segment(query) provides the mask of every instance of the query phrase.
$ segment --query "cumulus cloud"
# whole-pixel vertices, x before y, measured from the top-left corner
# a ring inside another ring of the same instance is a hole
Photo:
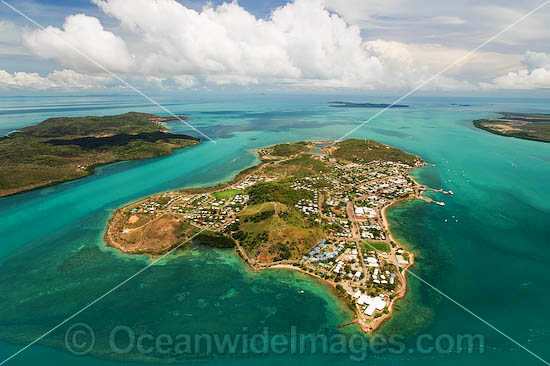
[[[544,53],[527,51],[522,62],[524,66],[522,69],[510,72],[494,79],[488,87],[507,89],[525,89],[546,88],[550,88],[550,55]]]
[[[435,44],[407,44],[393,41],[375,40],[365,42],[364,47],[384,65],[383,81],[388,85],[400,89],[414,87],[438,73],[449,65],[454,63],[468,53],[469,49],[459,48],[450,48]],[[489,80],[516,69],[521,60],[521,56],[509,55],[505,58],[501,53],[477,51],[478,52],[454,66],[445,73],[436,78],[426,85],[423,89],[438,90],[470,90],[479,89],[478,81],[484,79]]]
[[[54,60],[78,71],[94,71],[93,65],[66,46],[65,42],[87,54],[114,72],[133,73],[158,77],[174,77],[175,82],[181,85],[182,75],[189,75],[184,85],[189,85],[190,76],[218,84],[234,83],[238,84],[273,83],[296,84],[318,83],[337,86],[372,87],[382,71],[380,60],[372,55],[364,48],[358,27],[349,25],[339,16],[328,11],[320,0],[299,0],[274,10],[268,20],[258,19],[236,3],[225,3],[217,7],[208,6],[199,11],[187,8],[174,0],[129,0],[93,0],[103,11],[118,20],[125,31],[133,35],[126,40],[104,29],[98,19],[80,14],[68,17],[62,29],[52,27],[27,33],[24,38],[28,47],[37,55]]]
[[[15,72],[12,74],[4,70],[0,70],[0,88],[4,88],[9,87],[13,88],[32,89],[40,90],[53,88],[62,89],[84,89],[99,88],[104,86],[112,80],[110,78],[102,76],[94,76],[81,74],[71,70],[54,71],[45,77],[41,76],[37,73]]]
[[[215,6],[209,5],[198,11],[187,7],[175,0],[92,0],[103,12],[117,20],[121,26],[115,32],[104,28],[99,19],[81,14],[67,17],[62,28],[49,27],[24,33],[23,39],[26,45],[35,55],[56,61],[86,79],[88,74],[100,75],[102,70],[74,50],[78,50],[113,72],[129,78],[138,78],[158,87],[192,88],[202,83],[220,85],[277,85],[287,87],[316,87],[374,89],[401,89],[414,87],[466,53],[468,49],[444,47],[438,44],[416,44],[382,40],[366,40],[359,26],[345,21],[354,17],[348,5],[330,0],[296,0],[273,10],[267,19],[257,18],[235,2]],[[470,62],[459,65],[425,87],[429,89],[476,89],[480,78],[497,81],[500,76],[518,71],[519,57],[492,52],[479,52]],[[409,0],[400,0],[396,3],[378,0],[353,2],[358,10],[366,8],[370,11],[377,9],[391,13]],[[435,13],[430,22],[455,26],[468,22],[462,16]],[[548,62],[540,55],[533,54],[523,61],[532,65]],[[57,85],[64,82],[52,74],[44,79]],[[530,75],[536,70],[530,65],[526,74]],[[73,76],[71,81],[78,85],[77,77]],[[339,8],[340,12],[328,10]]]
[[[124,41],[113,33],[105,30],[98,19],[81,14],[67,17],[62,29],[50,26],[45,29],[25,33],[23,37],[26,45],[37,55],[44,58],[55,60],[66,66],[82,71],[98,71],[98,67],[81,55],[83,54],[113,72],[124,72],[129,70],[134,63],[127,49]]]
[[[523,60],[522,59],[522,63],[531,71],[535,69],[544,68],[550,69],[550,56],[545,53],[541,52],[537,52],[527,51]]]
[[[24,47],[21,46],[21,40],[20,31],[16,25],[12,22],[5,20],[0,20],[0,55],[19,55],[26,54],[27,52]]]

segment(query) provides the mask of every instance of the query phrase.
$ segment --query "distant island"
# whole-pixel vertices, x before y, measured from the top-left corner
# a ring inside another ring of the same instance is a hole
[[[145,254],[155,257],[173,250],[185,250],[193,243],[222,248],[231,248],[255,271],[271,268],[285,268],[300,271],[316,278],[331,286],[338,295],[343,298],[356,315],[353,321],[342,325],[357,323],[364,332],[372,332],[390,317],[396,301],[406,294],[406,271],[414,263],[414,256],[392,238],[385,214],[386,208],[402,199],[419,199],[435,202],[421,195],[427,188],[417,183],[406,173],[411,169],[425,165],[419,157],[374,141],[353,139],[336,143],[324,142],[308,142],[286,143],[255,150],[262,163],[240,173],[232,182],[208,188],[179,190],[155,195],[118,209],[110,219],[105,235],[106,244],[128,254]]]
[[[339,101],[335,101],[333,102],[329,102],[330,107],[351,108],[404,108],[408,108],[409,106],[410,105],[390,104],[384,104],[362,103],[358,103]]]
[[[0,197],[84,177],[93,173],[96,167],[119,161],[157,157],[170,154],[173,150],[197,144],[199,139],[186,135],[169,133],[162,122],[175,119],[171,117],[160,117],[152,114],[132,112],[119,115],[98,117],[94,116],[50,118],[37,125],[26,127],[0,139]],[[177,118],[188,119],[183,116]]]
[[[517,113],[499,112],[503,117],[475,120],[473,122],[474,126],[492,133],[505,136],[544,142],[550,142],[550,114],[522,113]]]

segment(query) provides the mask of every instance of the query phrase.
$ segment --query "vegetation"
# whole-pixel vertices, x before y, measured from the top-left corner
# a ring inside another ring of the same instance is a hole
[[[501,113],[504,117],[478,120],[473,121],[474,126],[494,134],[511,137],[544,142],[550,142],[550,114],[505,113]]]
[[[333,153],[333,157],[337,159],[358,163],[366,164],[375,161],[380,161],[399,162],[414,166],[416,162],[420,160],[417,156],[410,154],[398,149],[370,140],[350,139],[336,143],[336,149]]]
[[[19,131],[26,136],[41,137],[46,137],[83,136],[92,136],[122,134],[129,134],[155,132],[159,131],[159,125],[149,120],[148,117],[154,117],[154,115],[144,113],[132,112],[119,115],[98,117],[99,116],[73,117],[61,117],[51,118],[44,121],[37,125],[26,127]]]
[[[234,239],[238,240],[249,256],[257,258],[263,261],[276,261],[299,258],[323,237],[322,229],[307,222],[294,207],[275,201],[250,206],[240,214],[241,224],[239,230],[233,235]]]
[[[274,216],[275,212],[274,210],[266,210],[249,216],[245,216],[243,219],[244,222],[252,222],[257,223],[261,221],[265,220],[273,216]]]
[[[233,189],[229,189],[222,191],[214,192],[213,195],[216,199],[220,199],[229,200],[233,199],[236,195],[241,194],[242,194],[242,191],[241,190]]]
[[[293,177],[297,178],[302,177],[313,177],[330,171],[330,168],[323,162],[314,158],[308,154],[304,154],[299,156],[282,162],[278,164],[269,165],[264,168],[267,173],[276,174],[286,177]]]
[[[309,150],[307,142],[298,142],[296,143],[287,143],[276,145],[272,147],[272,155],[277,156],[291,156],[296,154],[305,152]]]
[[[37,125],[24,128],[19,131],[0,139],[0,197],[32,189],[83,177],[92,173],[97,166],[118,161],[151,158],[170,154],[175,149],[196,144],[198,139],[185,135],[167,133],[161,125],[149,119],[156,116],[148,114],[131,112],[122,115],[98,117],[51,118]]]
[[[204,245],[206,245],[217,248],[234,248],[235,244],[234,240],[227,236],[216,232],[210,231],[204,231],[196,236],[197,241]]]
[[[388,243],[383,241],[364,241],[362,242],[361,243],[361,248],[366,251],[372,250],[376,250],[376,251],[389,253],[391,251]]]
[[[247,192],[249,196],[249,203],[252,205],[267,202],[279,202],[290,205],[293,205],[301,199],[312,199],[313,195],[312,192],[303,190],[297,190],[290,188],[288,184],[283,182],[263,182],[254,185],[248,188]]]

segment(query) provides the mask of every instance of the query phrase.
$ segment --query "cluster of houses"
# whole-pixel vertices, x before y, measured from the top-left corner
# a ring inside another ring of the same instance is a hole
[[[274,180],[274,178],[269,178],[251,175],[245,179],[233,188],[243,190],[257,183],[262,182],[269,182]]]
[[[301,199],[295,204],[295,208],[297,208],[302,214],[306,216],[313,215],[318,215],[319,213],[319,209],[317,203],[311,200],[307,199]]]
[[[405,177],[404,169],[412,168],[406,164],[387,162],[381,163],[376,161],[365,165],[361,165],[353,163],[344,165],[337,165],[333,166],[333,172],[337,179],[331,183],[341,192],[340,198],[347,202],[350,195],[354,195],[363,196],[369,194],[369,207],[379,207],[384,205],[388,202],[384,198],[394,199],[395,197],[406,196],[414,191],[411,184]],[[368,217],[373,212],[369,210],[365,213],[358,212],[358,216],[364,216]]]
[[[325,239],[309,252],[307,256],[303,256],[302,259],[311,263],[330,261],[337,257],[344,248],[343,244],[337,245],[339,246],[334,247],[328,244],[327,240]]]
[[[206,225],[215,227],[219,227],[226,222],[226,216],[222,214],[214,214],[211,210],[205,209],[199,209],[192,213],[188,213],[184,214],[184,218],[188,219],[199,225]]]
[[[331,209],[327,210],[326,215],[332,217],[347,217],[346,212],[346,203],[336,199],[331,198],[333,197],[329,197],[325,200],[325,204]]]
[[[130,211],[132,214],[137,213],[154,214],[161,206],[161,204],[154,201],[149,201],[151,202],[142,203],[139,208],[135,208]]]
[[[372,274],[371,279],[372,277],[372,282],[376,284],[394,284],[396,275],[388,270],[384,271],[384,273],[381,273],[379,269],[375,268]]]
[[[249,195],[245,194],[238,194],[234,196],[231,202],[232,205],[243,205],[247,203],[249,199]]]
[[[200,194],[193,196],[181,196],[183,195],[173,196],[164,206],[169,207],[170,211],[174,213],[182,214],[184,218],[191,220],[197,225],[201,226],[206,225],[224,230],[232,224],[239,221],[237,219],[229,217],[232,213],[239,212],[249,200],[249,196],[245,194],[237,194],[231,200],[217,199],[208,194]],[[148,211],[153,212],[161,207],[156,201],[141,205]]]
[[[329,234],[335,237],[347,238],[351,238],[353,236],[352,233],[349,220],[340,220],[332,219],[331,221],[327,223],[328,231],[329,229]]]
[[[361,220],[361,219],[365,220],[366,219],[376,219],[377,217],[377,213],[375,209],[368,207],[364,207],[356,206],[354,210],[355,212],[356,218]]]
[[[210,199],[210,198],[211,197],[206,194],[201,194],[191,198],[190,201],[191,201],[188,205],[189,208],[192,208],[201,207],[201,205]]]
[[[378,239],[385,240],[385,235],[379,223],[375,222],[369,222],[371,221],[367,222],[361,222],[359,223],[359,227],[361,234],[361,238],[366,239]]]

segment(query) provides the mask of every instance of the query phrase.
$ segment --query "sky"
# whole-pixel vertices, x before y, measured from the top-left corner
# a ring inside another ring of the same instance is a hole
[[[419,86],[510,25],[542,4],[545,0],[466,0],[455,2],[436,0],[297,0],[290,1],[270,0],[213,1],[181,0],[4,0],[29,20],[0,1],[0,92],[14,95],[29,92],[65,93],[77,91],[96,92],[128,92],[121,79],[141,90],[162,91],[223,91],[338,92],[403,93]],[[436,94],[447,93],[461,95],[483,94],[494,95],[517,94],[540,97],[550,96],[550,4],[547,4],[444,73],[423,85],[421,92]],[[44,27],[39,29],[30,19]]]

